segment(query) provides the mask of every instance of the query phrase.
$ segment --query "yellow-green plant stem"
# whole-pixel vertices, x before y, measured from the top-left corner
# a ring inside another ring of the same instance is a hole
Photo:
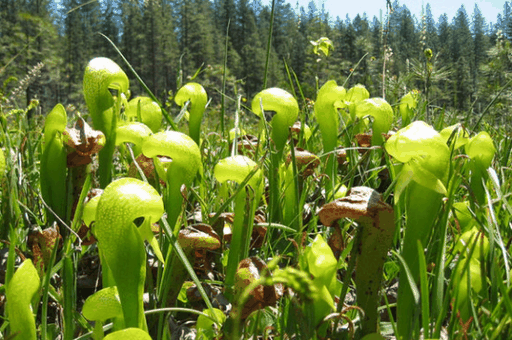
[[[365,315],[362,321],[362,336],[376,332],[378,329],[378,308],[380,301],[379,295],[383,274],[383,268],[387,255],[395,230],[393,209],[387,210],[379,211],[374,218],[367,218],[361,219],[362,235],[356,267],[355,280],[357,291],[357,304],[364,310]]]
[[[419,266],[417,253],[418,240],[422,244],[427,244],[441,205],[443,195],[422,186],[412,181],[407,188],[407,201],[405,205],[405,211],[407,218],[405,235],[402,240],[403,245],[401,255],[406,261],[412,276],[417,282],[419,279]],[[398,291],[397,312],[397,325],[400,336],[404,339],[412,337],[412,320],[411,316],[415,307],[414,298],[409,282],[405,278],[404,269],[402,265],[400,267],[400,279]]]

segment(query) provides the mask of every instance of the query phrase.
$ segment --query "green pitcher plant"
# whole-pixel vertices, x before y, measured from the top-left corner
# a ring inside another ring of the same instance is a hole
[[[100,178],[100,185],[103,189],[110,183],[112,176],[112,159],[115,147],[115,136],[117,123],[121,109],[121,103],[126,101],[128,95],[129,81],[127,76],[121,68],[112,60],[104,57],[99,57],[91,60],[87,66],[83,77],[84,98],[93,121],[93,125],[94,129],[102,131],[107,139],[104,147],[99,154],[99,167],[98,171]],[[112,96],[111,89],[117,92],[116,97]]]
[[[87,298],[82,308],[82,314],[87,319],[95,322],[93,333],[94,340],[102,340],[104,337],[103,326],[106,320],[111,319],[118,318],[118,320],[122,320],[123,316],[123,311],[116,285],[111,287],[103,288]]]
[[[63,134],[66,128],[67,120],[67,115],[65,109],[61,104],[57,104],[47,116],[45,121],[44,132],[44,148],[40,162],[40,176],[41,194],[46,203],[58,217],[65,220],[67,211],[67,184],[65,180],[67,173],[67,152]],[[48,211],[47,216],[48,223],[51,223],[56,220],[53,214]]]
[[[245,187],[240,190],[235,198],[235,215],[232,227],[232,233],[231,244],[227,264],[225,284],[229,294],[233,289],[235,275],[237,266],[240,261],[248,256],[255,212],[263,193],[263,177],[261,169],[257,169],[257,164],[249,158],[241,155],[236,155],[221,160],[214,166],[214,175],[217,181],[221,183],[228,181],[232,181],[241,184],[247,179],[250,174],[254,172],[253,176],[249,179]]]
[[[160,106],[149,97],[138,97],[131,99],[128,103],[124,113],[128,121],[137,121],[144,124],[151,129],[152,132],[155,133],[159,131],[161,127],[162,123],[162,110]]]
[[[484,181],[488,179],[487,170],[491,165],[496,150],[492,139],[488,133],[483,131],[471,138],[465,146],[465,152],[470,158],[469,166],[470,174],[470,186],[478,204],[482,206],[486,203],[486,199],[484,187]]]
[[[321,132],[324,151],[325,153],[333,151],[337,145],[337,140],[339,125],[339,119],[338,108],[342,107],[347,91],[343,86],[338,86],[335,81],[332,80],[325,83],[320,89],[317,96],[317,100],[315,102],[314,110],[316,119]]]
[[[203,116],[206,106],[208,98],[205,90],[201,84],[191,82],[193,83],[188,83],[179,89],[174,99],[177,104],[183,107],[186,102],[190,101],[189,108],[189,135],[199,147],[200,145],[200,128]]]
[[[276,222],[280,220],[281,213],[279,208],[280,204],[279,200],[280,186],[278,170],[282,161],[284,148],[290,135],[290,128],[297,120],[299,108],[296,100],[291,94],[284,90],[279,88],[269,88],[258,93],[253,99],[251,103],[252,111],[260,117],[260,126],[264,128],[266,112],[275,112],[274,116],[270,119],[270,124],[272,128],[271,134],[271,138],[274,142],[275,150],[271,152],[270,162],[268,176],[270,194],[269,211],[270,220]],[[261,127],[260,134],[265,130]]]
[[[341,286],[337,280],[336,275],[338,263],[330,247],[321,235],[318,233],[313,242],[305,248],[299,259],[300,269],[308,273],[312,278],[315,290],[319,292],[317,298],[310,302],[311,307],[306,309],[309,322],[312,322],[314,327],[318,326],[325,316],[335,310],[335,297],[338,296],[341,290]]]
[[[399,106],[399,110],[402,120],[402,126],[406,126],[410,124],[413,117],[414,110],[417,106],[419,97],[419,92],[416,90],[412,90],[403,96],[400,100]]]
[[[461,147],[467,144],[469,140],[469,134],[460,123],[458,123],[447,127],[440,131],[440,134],[444,139],[449,147],[453,147],[453,150],[457,150]]]
[[[142,153],[142,145],[145,138],[152,134],[152,130],[146,125],[142,123],[138,122],[131,122],[117,127],[116,136],[116,146],[120,145],[123,143],[131,143],[134,145],[133,152],[135,157]]]
[[[386,151],[397,161],[403,164],[401,169],[396,175],[395,202],[403,201],[405,203],[406,221],[405,233],[402,239],[402,245],[401,256],[406,262],[413,278],[419,281],[418,248],[417,250],[418,240],[422,245],[426,245],[433,229],[434,221],[441,206],[442,199],[447,193],[446,185],[447,185],[450,166],[450,151],[444,138],[429,125],[421,121],[415,121],[389,138],[385,145]],[[401,266],[397,308],[397,323],[399,335],[406,338],[411,337],[412,317],[414,310],[413,294],[405,273],[405,268]]]
[[[355,105],[355,117],[362,118],[369,116],[373,117],[372,130],[372,145],[382,145],[385,140],[384,134],[388,132],[393,122],[393,110],[387,101],[381,98],[370,98],[357,102]]]
[[[341,118],[344,126],[349,126],[349,124],[354,123],[356,119],[356,108],[358,103],[362,101],[366,100],[370,98],[370,94],[364,85],[358,84],[348,89],[341,106],[341,110],[339,112]],[[353,126],[356,128],[355,133],[363,132],[367,127],[368,123],[368,119],[361,119],[360,123]],[[345,138],[345,141],[348,142],[352,136],[350,135]],[[337,103],[336,105],[338,106],[341,104]]]
[[[6,293],[6,311],[9,322],[10,334],[17,338],[27,340],[36,340],[36,324],[34,315],[32,309],[31,304],[33,296],[38,292],[40,285],[40,279],[38,273],[31,260],[27,259],[22,264],[15,273],[7,286]]]
[[[142,296],[143,296],[146,271],[146,254],[143,239],[147,239],[154,249],[159,245],[153,241],[153,235],[150,227],[152,223],[156,222],[160,219],[164,212],[163,202],[158,192],[150,185],[142,181],[131,178],[121,178],[109,184],[101,195],[96,207],[96,221],[93,231],[98,241],[98,246],[103,267],[103,271],[111,275],[104,286],[108,287],[117,286],[122,307],[124,322],[124,326],[147,329],[144,313]],[[145,218],[142,224],[138,229],[133,220],[141,217]]]
[[[376,191],[367,187],[354,187],[349,190],[346,196],[324,205],[319,212],[320,221],[326,226],[331,226],[338,220],[342,218],[351,218],[358,223],[358,230],[359,236],[354,239],[358,241],[354,246],[356,256],[355,281],[356,285],[357,305],[364,310],[361,326],[361,336],[376,333],[378,329],[378,309],[380,302],[380,293],[384,264],[388,257],[388,252],[391,246],[396,227],[395,225],[393,208],[382,200],[382,196]]]
[[[122,330],[116,331],[107,335],[104,339],[107,340],[123,340],[127,339],[134,340],[151,340],[151,338],[148,333],[144,331],[137,328],[127,328]]]
[[[489,252],[489,240],[485,235],[474,226],[460,236],[452,253],[459,256],[455,269],[452,276],[454,295],[455,296],[454,307],[463,322],[467,322],[472,316],[472,304],[487,297],[487,293],[484,289],[486,285],[485,281],[487,278],[484,263]]]
[[[153,134],[144,139],[142,146],[142,151],[145,156],[153,159],[158,175],[167,185],[165,197],[165,204],[167,215],[167,220],[173,231],[174,235],[177,236],[180,226],[177,222],[182,209],[183,197],[181,193],[181,189],[183,185],[186,187],[190,186],[197,174],[202,172],[201,156],[198,144],[190,137],[183,133],[175,131],[166,131]]]
[[[296,99],[288,92],[279,88],[269,88],[258,93],[253,99],[251,103],[251,107],[253,112],[260,117],[261,122],[265,122],[265,112],[270,111],[275,112],[274,116],[270,119],[270,124],[272,128],[271,137],[278,153],[282,152],[287,141],[290,133],[289,129],[295,122],[297,120],[299,108]]]

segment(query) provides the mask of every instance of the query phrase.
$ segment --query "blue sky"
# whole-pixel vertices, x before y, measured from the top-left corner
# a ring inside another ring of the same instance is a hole
[[[428,2],[431,6],[431,10],[434,18],[437,21],[440,15],[446,13],[450,21],[455,15],[457,11],[463,4],[469,17],[471,17],[475,4],[477,4],[486,20],[487,24],[491,22],[495,23],[498,13],[503,13],[503,7],[506,0],[430,0],[426,1],[412,0],[398,0],[401,5],[405,4],[413,16],[414,14],[419,20],[422,10],[422,5],[426,6]],[[362,15],[365,11],[370,20],[375,16],[380,17],[380,12],[385,15],[386,0],[361,0],[357,1],[351,0],[313,0],[316,4],[319,10],[323,4],[333,20],[338,16],[343,19],[348,15],[352,19],[358,14]],[[307,9],[307,5],[312,0],[287,0],[295,10],[297,3]]]

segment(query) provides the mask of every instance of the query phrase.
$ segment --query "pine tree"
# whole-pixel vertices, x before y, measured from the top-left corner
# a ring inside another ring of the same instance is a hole
[[[245,93],[250,97],[262,89],[263,83],[263,74],[265,66],[265,46],[263,42],[262,35],[258,32],[256,24],[256,17],[252,9],[248,6],[248,2],[242,0],[240,3],[240,16],[240,21],[244,21],[242,39],[243,43],[239,53],[242,63],[238,76],[243,80]]]
[[[144,56],[141,52],[143,45],[144,47],[145,39],[143,25],[143,11],[141,6],[135,1],[123,1],[120,6],[121,10],[121,21],[122,25],[121,38],[121,51],[126,59],[128,60],[137,73],[139,73],[143,70]],[[133,95],[140,95],[142,91],[140,85],[136,82],[130,82],[130,88]]]
[[[50,2],[46,0],[32,0],[22,1],[2,0],[0,4],[0,66],[0,82],[11,76],[13,76],[20,80],[25,77],[37,67],[37,77],[31,77],[31,81],[25,84],[18,96],[17,105],[25,106],[33,99],[40,99],[44,104],[43,109],[52,104],[56,100],[50,96],[57,91],[56,86],[58,82],[55,75],[56,71],[60,64],[57,54],[59,50],[57,35],[57,31],[53,24],[50,9]]]
[[[82,98],[80,91],[82,84],[83,71],[88,61],[94,57],[99,56],[97,52],[99,38],[96,32],[100,31],[99,20],[100,5],[96,2],[92,2],[85,0],[66,0],[62,2],[64,15],[64,32],[66,41],[64,51],[65,70],[64,70],[66,87],[64,91],[65,95],[64,103],[68,99],[73,103],[79,102]]]
[[[399,72],[407,72],[406,68],[407,62],[417,57],[420,51],[417,36],[415,30],[413,19],[409,10],[404,6],[403,6],[396,10],[398,18],[398,25],[395,37],[395,43],[391,45],[394,46],[393,51],[399,60],[406,61],[406,63],[399,63],[398,68]]]
[[[425,17],[424,21],[425,29],[425,48],[430,48],[435,53],[439,52],[439,39],[438,35],[435,21],[433,17],[430,4],[427,4],[425,10]]]
[[[477,66],[485,62],[488,48],[489,50],[490,44],[489,46],[488,29],[485,20],[477,4],[475,4],[474,10],[472,18],[472,32],[473,36],[474,56],[473,70],[472,74],[473,78],[473,85],[476,90],[479,80],[479,70]]]
[[[501,29],[507,39],[512,40],[512,9],[511,5],[509,1],[505,1],[503,8],[503,13],[502,20],[499,24],[499,29]]]
[[[453,23],[453,30],[450,42],[452,59],[455,67],[454,80],[454,104],[457,108],[462,109],[466,108],[472,101],[472,97],[474,89],[472,85],[472,70],[474,67],[474,55],[473,38],[470,30],[468,17],[463,4],[457,12],[456,16]]]
[[[214,40],[217,35],[213,24],[210,20],[212,13],[210,6],[210,2],[207,0],[194,0],[192,6],[194,10],[194,14],[189,16],[189,31],[187,35],[188,39],[186,43],[189,53],[189,55],[185,57],[191,61],[189,72],[194,72],[203,65],[220,63],[220,59],[216,59],[214,47]]]
[[[280,60],[289,60],[292,52],[292,44],[290,37],[296,29],[295,19],[295,15],[289,3],[287,3],[283,0],[276,0],[275,5],[272,43],[278,55]]]

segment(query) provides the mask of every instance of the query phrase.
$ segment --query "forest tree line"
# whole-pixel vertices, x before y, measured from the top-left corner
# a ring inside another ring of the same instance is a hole
[[[484,18],[477,4],[471,10],[461,6],[453,18],[443,15],[435,19],[427,2],[421,17],[413,16],[406,6],[399,3],[382,1],[383,12],[380,17],[368,18],[364,13],[353,18],[332,18],[324,8],[317,8],[313,1],[306,7],[294,7],[283,0],[274,0],[274,7],[259,0],[59,0],[0,0],[0,97],[4,105],[25,106],[32,99],[39,99],[43,113],[59,102],[83,109],[82,78],[86,64],[92,57],[105,56],[115,60],[130,77],[132,96],[145,94],[142,89],[105,36],[115,44],[152,91],[163,102],[168,101],[181,85],[192,80],[203,84],[212,100],[211,106],[219,104],[223,92],[230,104],[240,95],[248,99],[265,87],[278,86],[314,100],[317,88],[330,78],[348,87],[358,83],[365,85],[373,96],[384,96],[392,104],[412,88],[427,92],[430,105],[462,112],[467,111],[481,112],[493,96],[500,94],[499,102],[505,114],[512,100],[508,88],[512,63],[512,16],[511,3],[507,1],[497,18]],[[334,48],[329,56],[313,53],[313,43],[322,37],[330,38]]]

